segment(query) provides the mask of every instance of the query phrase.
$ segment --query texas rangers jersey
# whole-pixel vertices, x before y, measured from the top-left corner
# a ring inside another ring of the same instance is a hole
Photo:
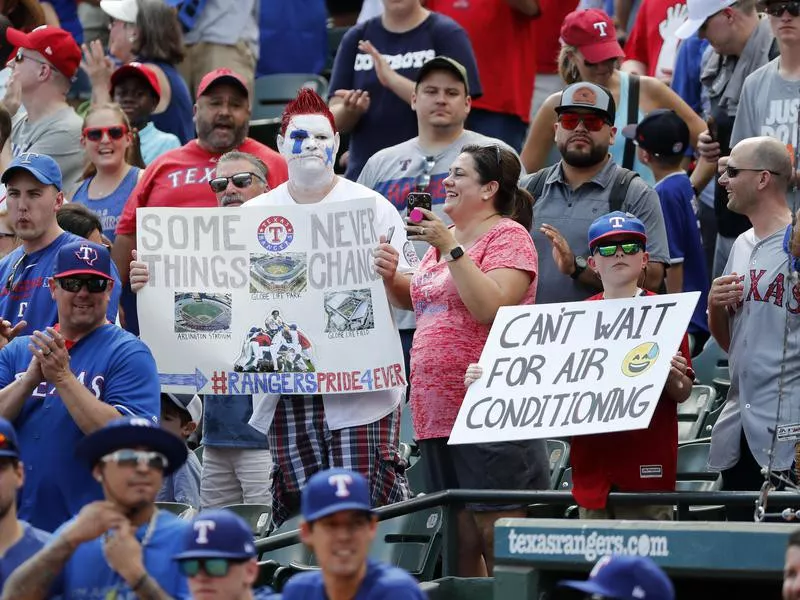
[[[800,422],[800,287],[790,274],[788,244],[791,228],[786,227],[761,240],[757,240],[753,228],[742,233],[733,245],[724,274],[738,273],[744,285],[743,300],[729,311],[731,337],[729,351],[729,360],[731,384],[726,403],[712,432],[709,466],[715,469],[726,469],[735,465],[739,458],[742,427],[754,458],[763,466],[768,465],[773,429],[776,425],[793,425]],[[777,442],[773,466],[777,470],[790,469],[794,456],[794,441]],[[776,422],[782,380],[781,413]]]
[[[87,503],[103,497],[101,487],[86,467],[76,461],[74,450],[77,443],[84,437],[52,384],[45,382],[36,388],[13,422],[17,430],[25,472],[25,483],[21,493],[18,511],[21,518],[46,531],[52,531],[75,514]],[[146,345],[133,335],[114,325],[106,324],[93,331],[70,347],[70,368],[77,378],[100,400],[115,407],[123,415],[135,415],[157,420],[160,410],[160,385],[155,361]],[[28,349],[29,337],[17,337],[0,351],[0,386],[4,387],[23,375],[32,359]]]
[[[57,323],[57,307],[49,288],[49,281],[54,272],[55,259],[59,250],[63,245],[84,239],[69,232],[64,232],[49,245],[38,251],[26,255],[22,245],[0,260],[0,316],[14,324],[24,319],[28,324],[21,334],[28,335],[35,330],[40,330]],[[120,276],[113,261],[111,265],[114,283],[107,311],[107,318],[112,323],[116,321],[119,300],[121,291]]]

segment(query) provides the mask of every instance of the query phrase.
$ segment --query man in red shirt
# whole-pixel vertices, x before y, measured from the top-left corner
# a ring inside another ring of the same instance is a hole
[[[267,181],[271,189],[288,180],[287,164],[280,154],[247,136],[250,113],[249,91],[245,80],[238,74],[227,69],[217,69],[207,74],[200,82],[194,112],[198,138],[181,147],[164,154],[148,166],[127,202],[117,227],[112,256],[119,268],[123,284],[127,284],[131,252],[136,246],[136,209],[140,207],[218,207],[217,198],[208,183],[214,177],[217,161],[222,154],[235,150],[255,155],[268,166]]]
[[[425,8],[447,15],[460,24],[468,32],[476,59],[483,89],[483,96],[474,100],[466,128],[487,136],[499,138],[520,152],[527,132],[537,64],[536,57],[537,42],[534,38],[533,19],[539,16],[540,10],[537,0],[440,0],[427,0]]]

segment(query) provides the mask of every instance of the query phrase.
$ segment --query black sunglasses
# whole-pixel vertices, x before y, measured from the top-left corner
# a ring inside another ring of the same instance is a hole
[[[222,193],[227,187],[229,181],[232,181],[235,187],[242,189],[251,186],[254,177],[263,183],[266,181],[259,175],[251,172],[241,172],[228,177],[217,177],[209,181],[209,185],[214,193]]]
[[[62,277],[55,280],[63,290],[73,293],[78,293],[85,286],[90,293],[98,293],[106,291],[109,280],[104,278],[92,278]]]
[[[15,63],[20,63],[27,59],[42,64],[51,65],[47,61],[41,60],[31,56],[24,53],[23,48],[18,48],[14,58]]]
[[[800,16],[800,2],[796,1],[789,2],[782,2],[767,4],[764,11],[771,16],[780,17],[786,10],[792,18]]]
[[[781,174],[768,169],[762,168],[743,168],[727,165],[725,169],[725,173],[729,179],[735,178],[743,171],[761,172],[764,171],[768,172],[774,175],[779,175]]]
[[[179,561],[179,567],[184,576],[191,577],[197,576],[201,569],[210,577],[218,578],[225,577],[229,572],[231,565],[238,564],[245,562],[240,560],[234,560],[223,558],[207,558],[203,559],[189,559]]]
[[[5,286],[7,292],[11,292],[15,290],[16,285],[14,281],[18,270],[27,255],[23,253],[13,266]]]
[[[89,141],[96,142],[100,142],[106,133],[111,140],[117,141],[121,139],[128,133],[127,126],[121,125],[120,126],[102,127],[88,127],[83,129],[83,134]]]

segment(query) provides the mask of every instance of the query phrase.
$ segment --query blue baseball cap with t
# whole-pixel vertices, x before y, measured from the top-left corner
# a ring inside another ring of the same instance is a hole
[[[25,171],[29,173],[42,184],[55,186],[57,190],[62,191],[62,176],[60,168],[54,159],[47,155],[27,152],[19,155],[14,158],[0,178],[0,182],[6,184],[14,173],[21,171]]]
[[[175,561],[203,558],[223,558],[235,560],[247,560],[256,556],[256,550],[252,531],[250,527],[241,517],[226,509],[217,509],[202,512],[194,518],[191,528],[186,530],[184,537],[183,551],[173,557]]]
[[[578,581],[568,580],[559,582],[559,585],[616,600],[674,600],[675,596],[674,586],[667,575],[650,559],[645,557],[613,556],[606,556],[597,561],[586,581]]]
[[[19,458],[19,445],[15,429],[9,421],[4,418],[0,417],[0,457],[4,457]]]
[[[56,257],[53,277],[58,278],[68,277],[76,275],[91,275],[106,279],[113,280],[110,253],[106,247],[86,240],[82,240],[63,245],[59,250]]]
[[[301,510],[303,518],[309,522],[325,517],[340,511],[353,510],[373,513],[370,501],[370,495],[368,482],[362,475],[350,470],[338,468],[334,468],[318,472],[310,478],[302,492],[301,503]]]
[[[644,223],[635,216],[629,213],[619,211],[615,211],[606,214],[596,219],[590,226],[588,232],[588,244],[590,248],[594,247],[607,238],[619,236],[626,236],[640,241],[646,245],[647,239]]]

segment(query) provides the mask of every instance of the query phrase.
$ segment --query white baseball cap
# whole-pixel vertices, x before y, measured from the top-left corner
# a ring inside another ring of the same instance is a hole
[[[738,0],[686,0],[688,11],[688,19],[682,24],[678,28],[675,32],[676,37],[683,40],[688,38],[698,31],[706,20],[718,12],[734,4]]]
[[[100,7],[104,12],[114,19],[128,23],[136,23],[138,12],[137,0],[100,0]]]

